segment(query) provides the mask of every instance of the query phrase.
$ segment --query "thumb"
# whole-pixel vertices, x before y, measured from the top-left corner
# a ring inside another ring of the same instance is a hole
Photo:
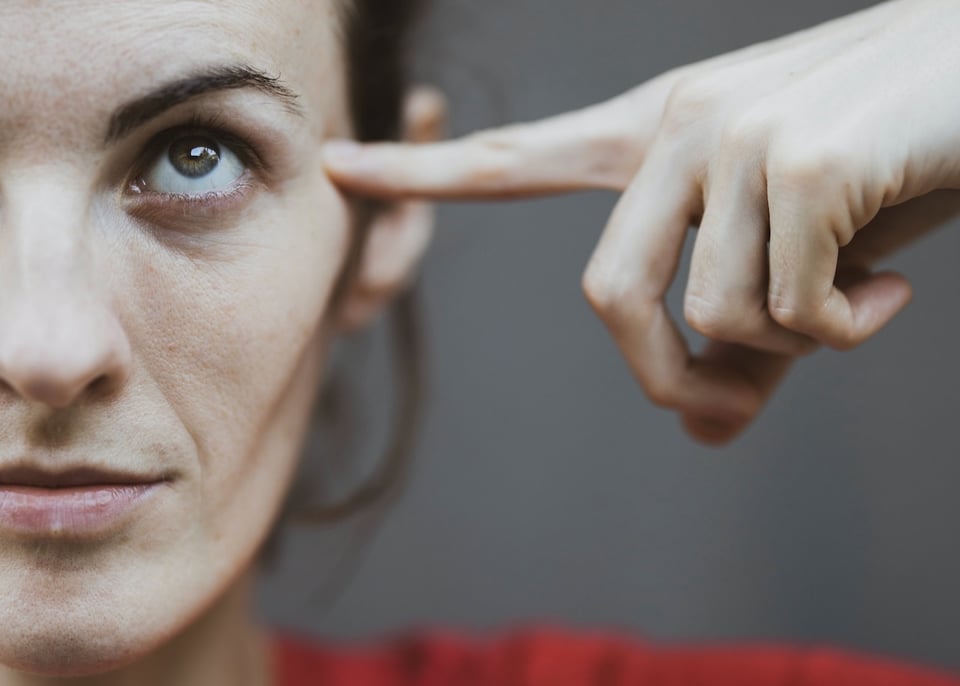
[[[861,333],[860,339],[865,340],[883,328],[901,311],[908,305],[912,298],[912,286],[904,276],[896,272],[888,271],[872,273],[864,268],[839,270],[835,284],[845,292],[855,319],[854,328]]]

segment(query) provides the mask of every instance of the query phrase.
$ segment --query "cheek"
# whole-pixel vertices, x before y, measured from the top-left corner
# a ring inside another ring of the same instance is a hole
[[[349,244],[349,217],[344,202],[328,183],[303,181],[279,194],[265,196],[239,225],[210,238],[210,250],[200,247],[188,256],[167,250],[142,267],[136,288],[142,327],[136,342],[149,383],[155,384],[197,446],[194,496],[202,514],[190,520],[202,540],[225,540],[237,535],[250,537],[265,529],[281,499],[297,461],[313,393],[319,381],[327,336],[326,325],[330,297]]]
[[[125,389],[101,420],[93,413],[77,445],[111,447],[129,452],[143,447],[143,460],[156,460],[163,453],[180,476],[163,499],[116,542],[87,550],[83,559],[73,547],[0,547],[0,662],[38,668],[104,664],[141,655],[177,633],[226,591],[250,562],[273,521],[298,460],[310,403],[322,369],[328,302],[349,243],[351,222],[344,202],[318,174],[312,180],[259,200],[243,222],[200,240],[189,254],[172,249],[138,229],[122,246],[114,244],[102,271],[133,352],[133,367]]]

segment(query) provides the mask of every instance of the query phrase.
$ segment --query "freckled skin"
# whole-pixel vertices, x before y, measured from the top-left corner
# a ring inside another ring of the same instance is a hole
[[[67,541],[26,542],[0,538],[0,685],[46,683],[44,675],[88,676],[79,684],[263,683],[262,664],[237,658],[235,634],[249,631],[245,601],[250,564],[289,488],[330,337],[329,299],[351,235],[348,208],[321,170],[319,148],[324,137],[349,134],[334,6],[328,0],[156,1],[9,0],[0,6],[0,241],[0,465],[29,454],[49,465],[87,460],[127,470],[169,470],[177,476],[159,499],[110,539],[87,544]],[[141,222],[128,209],[123,184],[146,142],[161,129],[178,124],[196,109],[210,109],[252,133],[268,131],[270,171],[238,207],[195,221],[176,209]],[[237,91],[216,95],[167,113],[113,146],[101,147],[109,116],[116,107],[196,68],[239,60],[279,77],[298,93],[305,118],[295,118],[260,92]],[[76,384],[88,371],[107,384]]]

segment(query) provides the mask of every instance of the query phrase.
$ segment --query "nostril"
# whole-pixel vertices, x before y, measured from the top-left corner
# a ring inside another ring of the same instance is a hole
[[[130,371],[131,353],[128,340],[124,331],[108,311],[57,303],[55,310],[26,307],[30,303],[25,301],[0,330],[0,380],[3,384],[2,389],[10,391],[28,401],[63,408],[85,397],[102,399],[113,396],[123,386]]]
[[[92,397],[97,398],[103,397],[111,394],[115,385],[111,380],[110,374],[102,374],[89,383],[87,390],[88,394]]]
[[[0,376],[0,392],[8,397],[19,396],[28,401],[42,403],[54,408],[64,408],[82,398],[102,400],[112,395],[121,384],[124,376],[121,369],[114,369],[107,364],[97,365],[100,369],[89,369],[92,365],[83,364],[73,367],[65,365],[62,359],[59,364],[38,364],[36,360],[19,359],[7,367]]]

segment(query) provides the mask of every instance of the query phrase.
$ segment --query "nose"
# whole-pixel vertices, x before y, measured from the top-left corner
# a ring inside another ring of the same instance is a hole
[[[108,284],[113,273],[105,264],[111,255],[108,241],[103,240],[104,232],[93,226],[86,196],[68,192],[72,185],[50,175],[36,174],[11,191],[0,220],[0,391],[14,392],[24,400],[60,409],[71,405],[86,395],[115,390],[127,380],[131,363],[131,351],[128,339],[110,303]]]
[[[0,322],[0,380],[25,400],[60,409],[75,403],[82,396],[109,393],[117,389],[128,378],[131,354],[126,336],[112,315],[96,302],[77,302],[81,299],[64,294],[63,300],[42,303],[35,298],[17,304],[15,312]]]

